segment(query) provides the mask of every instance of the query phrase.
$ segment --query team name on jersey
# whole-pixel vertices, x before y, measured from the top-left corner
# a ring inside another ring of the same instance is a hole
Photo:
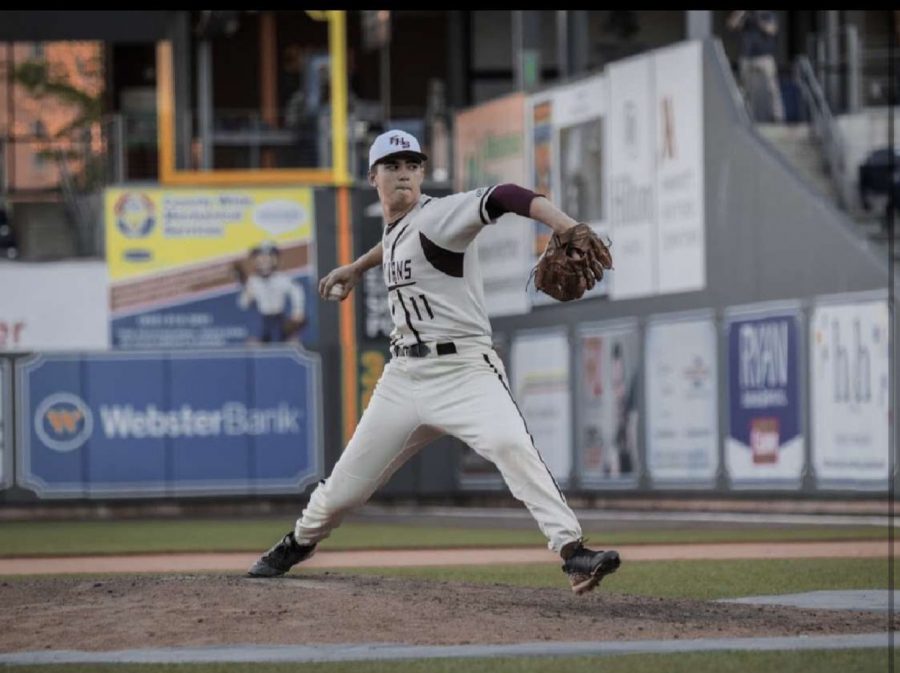
[[[386,262],[389,284],[393,285],[402,282],[411,280],[412,276],[412,267],[410,258],[403,260],[391,260]]]

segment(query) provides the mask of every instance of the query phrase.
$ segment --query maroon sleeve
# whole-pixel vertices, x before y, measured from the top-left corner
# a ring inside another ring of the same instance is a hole
[[[487,199],[486,208],[489,216],[493,221],[505,213],[510,212],[526,217],[530,217],[530,204],[533,199],[542,195],[514,184],[508,183],[496,186]]]

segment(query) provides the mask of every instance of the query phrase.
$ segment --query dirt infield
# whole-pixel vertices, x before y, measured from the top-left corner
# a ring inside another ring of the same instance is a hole
[[[663,599],[598,592],[579,598],[569,592],[562,576],[558,589],[439,582],[397,577],[366,577],[329,573],[314,577],[265,580],[216,575],[119,576],[103,580],[72,577],[32,578],[0,583],[0,602],[5,606],[0,621],[0,651],[75,650],[115,650],[128,648],[256,644],[394,643],[409,644],[457,644],[595,640],[604,641],[681,638],[819,635],[876,632],[886,627],[884,614],[738,605],[682,599]]]
[[[204,553],[194,554],[172,553],[165,554],[115,555],[68,557],[16,558],[0,559],[0,575],[145,572],[244,571],[257,559],[260,554],[236,553]],[[617,547],[624,560],[632,561],[651,560],[816,558],[869,558],[888,557],[887,542],[871,541],[814,542],[673,544],[627,545]],[[530,547],[519,549],[494,549],[478,548],[456,549],[343,551],[320,551],[303,566],[312,568],[390,567],[452,565],[481,565],[497,563],[557,563],[557,556],[545,549]],[[898,543],[894,553],[900,550]]]

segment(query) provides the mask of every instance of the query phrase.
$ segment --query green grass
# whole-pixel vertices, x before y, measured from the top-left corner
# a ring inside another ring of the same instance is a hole
[[[160,520],[61,522],[0,522],[0,557],[122,553],[259,551],[267,549],[294,524],[290,519],[246,520]],[[516,546],[540,546],[547,543],[537,530],[523,530],[444,527],[400,524],[347,523],[338,529],[322,546],[323,550]],[[820,525],[803,527],[763,529],[757,528],[658,530],[605,533],[591,530],[586,536],[596,544],[613,545],[659,543],[698,543],[711,542],[887,539],[887,530],[882,527],[858,526],[825,527]]]
[[[413,660],[409,661],[279,664],[211,664],[155,665],[151,664],[14,666],[2,669],[11,673],[293,673],[301,670],[305,673],[537,673],[541,672],[594,673],[761,673],[800,671],[820,673],[865,673],[888,670],[887,650],[873,649],[849,649],[824,651],[726,652],[649,655],[626,655],[602,657],[501,658]]]
[[[628,563],[626,559],[621,569],[603,580],[602,591],[636,595],[709,600],[756,595],[780,594],[822,590],[888,588],[888,565],[886,559],[793,559],[735,560],[647,561]],[[363,568],[337,571],[319,570],[298,571],[308,575],[329,572],[438,579],[442,581],[514,585],[529,587],[560,587],[566,582],[558,566],[545,564],[524,564],[509,566],[492,565],[394,568]],[[896,561],[895,572],[900,571],[900,561]]]

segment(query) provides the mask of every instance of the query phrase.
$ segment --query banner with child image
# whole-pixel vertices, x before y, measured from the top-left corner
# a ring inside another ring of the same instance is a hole
[[[114,348],[130,349],[143,348],[221,347],[250,343],[301,343],[309,348],[317,342],[317,302],[315,298],[315,221],[312,190],[305,188],[250,189],[134,189],[110,188],[105,195],[106,244],[110,283],[111,341]]]
[[[601,487],[610,485],[633,486],[638,482],[638,434],[640,415],[640,388],[641,346],[637,323],[631,320],[606,324],[598,323],[582,325],[579,337],[579,366],[576,370],[579,412],[578,416],[579,466],[578,473],[582,486]]]

